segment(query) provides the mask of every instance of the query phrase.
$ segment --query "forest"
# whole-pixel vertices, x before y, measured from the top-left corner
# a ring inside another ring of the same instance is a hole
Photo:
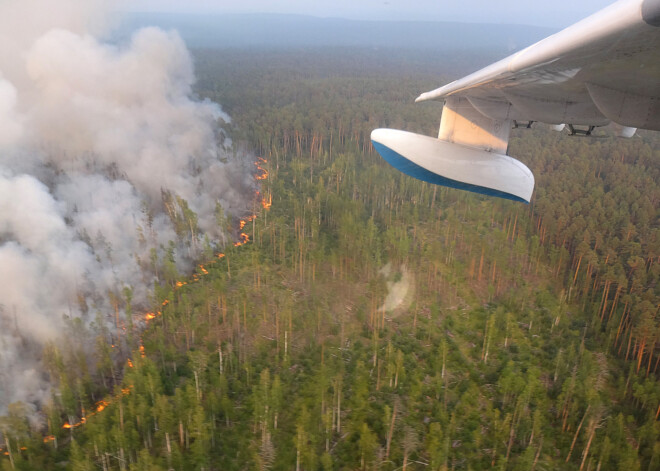
[[[513,130],[509,153],[527,164],[536,176],[536,190],[529,206],[435,186],[401,175],[378,156],[368,139],[372,128],[391,127],[435,135],[442,106],[437,103],[414,104],[415,97],[487,62],[490,57],[428,52],[324,48],[279,50],[208,49],[195,51],[198,96],[219,102],[231,117],[230,138],[254,151],[259,188],[252,215],[218,213],[218,223],[232,232],[236,241],[215,253],[209,247],[194,273],[178,273],[171,253],[152,262],[159,276],[148,308],[132,306],[130,288],[116,294],[116,308],[128,314],[126,332],[112,332],[113,313],[99,313],[99,322],[68,321],[67,343],[49,345],[43,359],[57,387],[43,412],[42,426],[33,425],[27,405],[15,402],[0,420],[2,469],[131,470],[525,470],[660,470],[660,135],[641,131],[632,139],[616,139],[603,130],[591,140],[543,128]],[[83,354],[82,345],[93,345],[94,355]]]

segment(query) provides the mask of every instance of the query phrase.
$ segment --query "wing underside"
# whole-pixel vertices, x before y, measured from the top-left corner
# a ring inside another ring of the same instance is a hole
[[[507,118],[548,123],[602,126],[611,122],[624,126],[660,130],[660,28],[657,24],[660,10],[660,0],[625,0],[616,3],[598,13],[491,66],[436,90],[422,94],[417,100],[442,99],[455,95],[467,97],[475,108],[495,119]]]
[[[419,96],[416,101],[443,100],[444,104],[438,139],[456,146],[472,148],[499,156],[506,154],[510,128],[521,123],[541,122],[555,125],[569,125],[572,132],[590,133],[593,127],[615,124],[621,136],[631,137],[636,128],[660,130],[660,0],[621,0],[580,22],[513,55],[459,80]],[[388,134],[376,134],[377,140]],[[414,162],[417,155],[408,155]]]

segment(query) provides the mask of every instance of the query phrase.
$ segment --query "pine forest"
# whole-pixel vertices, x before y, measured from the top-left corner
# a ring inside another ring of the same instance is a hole
[[[221,252],[206,247],[194,273],[179,273],[170,255],[152,261],[158,276],[148,309],[132,305],[130,288],[116,294],[115,304],[129,319],[127,331],[115,333],[108,323],[69,320],[66,344],[49,344],[43,358],[55,387],[39,428],[32,425],[26,404],[13,402],[0,422],[3,439],[0,461],[3,470],[313,470],[600,470],[652,471],[660,467],[660,134],[640,131],[632,139],[619,139],[602,130],[592,139],[554,132],[542,125],[512,131],[509,153],[527,164],[536,176],[536,190],[529,206],[419,182],[394,170],[373,149],[369,137],[373,128],[389,127],[436,135],[442,103],[414,104],[414,97],[490,62],[491,56],[390,50],[317,48],[295,50],[194,50],[198,97],[218,102],[233,120],[228,126],[234,147],[247,148],[254,156],[257,191],[250,216],[217,211],[217,223],[234,235]],[[181,237],[194,230],[195,214],[183,215]],[[83,353],[82,345],[93,345],[93,354]]]

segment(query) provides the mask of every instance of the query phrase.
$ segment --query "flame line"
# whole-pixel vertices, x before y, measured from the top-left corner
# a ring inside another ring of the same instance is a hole
[[[94,410],[87,414],[82,409],[82,416],[80,421],[72,424],[68,420],[63,424],[62,429],[74,429],[79,427],[86,423],[87,418],[95,415],[103,411],[117,399],[130,394],[133,384],[128,387],[121,390],[121,394],[115,395],[112,399],[98,401],[94,406]],[[256,219],[257,214],[252,214],[239,221],[239,240],[232,244],[236,247],[244,245],[250,241],[249,235],[242,231],[248,223]],[[265,158],[258,157],[258,160],[254,164],[259,172],[254,175],[255,180],[260,181],[268,178],[269,172],[260,165],[268,162]],[[272,205],[272,195],[268,194],[268,199],[257,190],[254,196],[265,210],[269,210]],[[197,282],[201,277],[210,274],[203,264],[198,265],[200,273],[193,274],[193,280],[190,282]],[[162,315],[162,311],[146,312],[143,318],[146,323]],[[139,348],[140,356],[144,358],[147,355],[141,338]],[[174,289],[176,290],[190,283],[185,281],[176,281]],[[57,439],[52,434],[44,438],[44,444]],[[220,252],[215,255],[215,258],[220,259],[226,257],[225,253]],[[133,362],[129,357],[127,360],[127,367],[134,368]],[[164,307],[170,303],[169,299],[165,299],[161,305]],[[213,259],[204,265],[215,264],[217,260]],[[127,330],[124,324],[123,331]]]

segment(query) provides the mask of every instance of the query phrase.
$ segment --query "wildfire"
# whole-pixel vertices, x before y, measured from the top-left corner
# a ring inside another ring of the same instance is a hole
[[[259,181],[267,179],[269,175],[268,171],[264,169],[261,165],[263,163],[267,163],[267,160],[264,158],[258,158],[257,162],[254,162],[254,164],[259,172],[259,173],[255,175],[255,179]]]
[[[244,232],[240,232],[238,241],[234,243],[234,246],[237,247],[245,244],[249,242],[249,235]],[[252,222],[256,217],[256,215],[252,215],[240,220],[239,225],[239,230],[243,230],[248,222]]]
[[[234,246],[237,247],[245,244],[249,242],[249,235],[244,233],[241,233],[239,234],[240,240],[234,243]]]
[[[272,196],[273,195],[269,194],[267,200],[265,196],[262,196],[260,201],[263,208],[267,210],[272,206]]]
[[[152,320],[162,315],[162,311],[158,311],[154,312],[148,312],[144,315],[144,319],[147,323]],[[168,303],[164,303],[165,306]]]
[[[130,394],[131,390],[133,386],[131,385],[127,388],[123,388],[120,394],[109,400],[102,400],[96,403],[93,411],[88,414],[89,417],[101,412],[109,406],[114,399]],[[239,240],[233,244],[237,247],[245,244],[250,241],[249,235],[243,231],[248,222],[252,222],[258,215],[254,214],[240,220],[239,225]],[[267,160],[263,158],[260,158],[254,163],[258,172],[254,175],[255,180],[259,181],[267,179],[269,175],[268,171],[262,167],[262,164],[267,164]],[[267,198],[257,191],[256,196],[263,208],[269,210],[272,204],[272,195],[269,194]],[[75,423],[65,422],[62,427],[64,429],[74,429],[86,423],[87,419],[83,408],[81,421]],[[155,312],[148,312],[144,314],[145,321],[148,322],[163,314],[160,310]],[[197,274],[193,275],[193,280],[198,281],[201,276],[208,275],[208,270],[201,263],[198,267],[201,274]],[[43,438],[44,444],[56,440],[55,436],[50,435]],[[145,349],[140,339],[139,351],[141,357],[145,357]],[[189,283],[183,281],[177,281],[174,289],[178,289]],[[134,368],[132,360],[128,357],[127,362],[128,367]],[[225,253],[216,253],[217,260],[225,257]],[[164,299],[161,306],[165,306],[169,304],[169,299]],[[215,259],[206,263],[206,265],[215,264]],[[115,348],[114,344],[110,347]]]
[[[86,418],[83,414],[83,416],[80,421],[72,424],[67,421],[62,427],[64,429],[73,429],[77,428],[86,423]],[[92,415],[94,414],[89,414]]]
[[[246,244],[250,241],[248,233],[242,232],[248,222],[252,222],[258,215],[254,214],[240,220],[239,225],[239,240],[233,244],[236,247]],[[254,163],[258,171],[253,178],[258,181],[267,179],[269,175],[268,171],[261,166],[267,163],[267,159],[259,157]],[[268,194],[268,199],[257,190],[256,196],[263,208],[269,210],[272,204],[272,195]]]
[[[95,415],[101,412],[110,405],[112,400],[128,395],[133,387],[131,384],[129,387],[121,389],[121,393],[117,395],[111,400],[102,400],[96,403],[94,407],[94,411],[90,412],[86,417],[85,409],[81,410],[83,415],[79,422],[73,423],[65,422],[62,427],[64,429],[73,429],[77,428],[86,423],[87,418]],[[49,436],[44,438],[44,443],[55,440],[55,436]]]

